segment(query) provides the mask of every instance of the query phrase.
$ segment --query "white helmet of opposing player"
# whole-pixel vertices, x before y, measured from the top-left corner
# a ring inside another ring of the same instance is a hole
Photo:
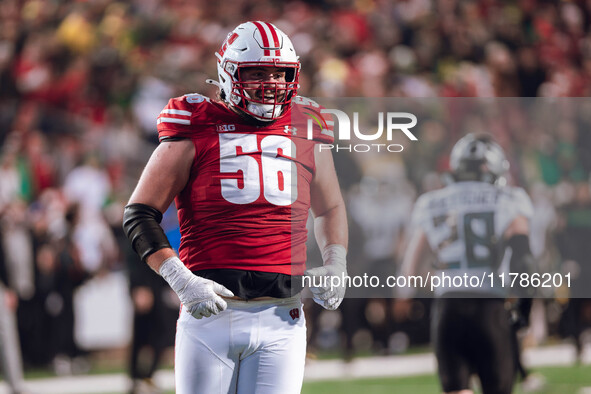
[[[261,121],[270,121],[274,120],[283,114],[297,93],[300,65],[299,59],[289,38],[280,30],[271,23],[259,21],[253,21],[241,24],[229,33],[220,50],[216,53],[219,82],[221,91],[221,98],[230,105]],[[257,99],[247,93],[245,89],[252,89],[253,84],[241,79],[241,69],[248,67],[273,67],[285,69],[285,82],[263,82],[257,83],[257,88],[262,90]]]
[[[481,181],[491,183],[502,183],[504,179],[503,175],[509,170],[509,163],[505,156],[503,149],[496,143],[491,135],[484,133],[477,134],[469,133],[458,141],[453,148],[450,157],[450,168],[456,181]]]

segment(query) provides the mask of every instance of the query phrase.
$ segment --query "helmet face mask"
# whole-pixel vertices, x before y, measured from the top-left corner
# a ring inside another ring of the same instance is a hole
[[[300,63],[289,38],[272,24],[264,22],[247,22],[240,25],[228,35],[220,50],[216,55],[218,59],[218,74],[222,99],[229,105],[260,121],[272,121],[284,114],[291,101],[297,95]],[[254,68],[264,71],[268,68],[273,73],[276,68],[285,73],[285,79],[272,81],[260,80],[244,80],[243,76],[245,69]]]
[[[450,166],[453,176],[456,181],[480,181],[495,184],[504,185],[505,181],[504,174],[509,170],[509,164],[502,149],[489,134],[481,133],[479,134],[468,134],[459,140],[453,148],[450,157]]]

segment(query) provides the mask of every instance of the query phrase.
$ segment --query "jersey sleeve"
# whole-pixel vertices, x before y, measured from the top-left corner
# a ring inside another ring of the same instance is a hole
[[[533,204],[531,200],[524,189],[514,187],[516,188],[509,188],[503,193],[501,202],[497,213],[498,217],[500,233],[503,234],[507,227],[518,217],[522,216],[528,219],[532,219],[534,212]]]
[[[533,217],[534,213],[534,209],[533,204],[530,198],[524,189],[518,188],[515,193],[516,193],[516,203],[519,213],[529,219]]]
[[[159,139],[161,141],[171,138],[191,138],[194,134],[199,122],[199,113],[205,109],[201,107],[209,100],[207,98],[198,94],[190,94],[180,97],[172,98],[158,116],[157,121],[157,127]]]
[[[305,125],[308,139],[313,139],[316,143],[330,144],[334,144],[334,124],[333,117],[330,113],[326,112],[324,107],[315,102],[315,101],[305,97],[297,96],[294,100],[295,111],[293,113],[299,118],[295,122]]]
[[[412,231],[420,228],[421,229],[426,232],[428,227],[427,225],[429,218],[429,212],[427,208],[428,202],[428,195],[424,194],[419,197],[416,202],[413,209],[411,216],[410,223],[410,227]]]
[[[513,219],[519,216],[523,216],[529,219],[533,218],[534,211],[533,204],[530,198],[527,194],[525,190],[521,188],[512,188],[509,193],[506,194],[504,209]]]

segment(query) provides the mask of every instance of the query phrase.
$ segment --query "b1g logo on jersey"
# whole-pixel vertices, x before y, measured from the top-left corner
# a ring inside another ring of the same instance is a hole
[[[371,134],[366,134],[359,130],[359,112],[353,112],[353,133],[356,138],[363,141],[376,141],[382,138],[384,131],[384,123],[386,123],[386,135],[387,141],[392,141],[394,131],[401,131],[411,141],[418,141],[417,137],[409,130],[417,125],[417,118],[414,114],[406,112],[379,112],[377,116],[378,118],[378,130]],[[307,121],[307,138],[313,140],[313,133],[314,123],[320,127],[321,133],[329,136],[334,137],[334,133],[329,126],[335,126],[335,122],[327,121],[323,115],[328,114],[332,115],[338,123],[338,141],[347,141],[351,140],[351,121],[349,116],[343,111],[336,109],[331,109],[321,108],[318,104],[311,100],[304,98],[299,98],[301,104],[305,104],[303,113],[310,117]],[[331,144],[320,144],[319,150],[346,150],[350,152],[368,152],[372,150],[378,151],[400,152],[405,148],[399,144],[380,144],[376,143],[368,144],[351,144],[347,145]]]
[[[216,125],[216,129],[218,132],[222,132],[235,131],[236,129],[235,125],[233,124],[225,124],[219,125],[220,124]]]

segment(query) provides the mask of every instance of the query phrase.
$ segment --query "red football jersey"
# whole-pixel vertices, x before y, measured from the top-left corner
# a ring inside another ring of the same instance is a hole
[[[179,217],[181,240],[179,251],[181,259],[191,271],[207,269],[235,269],[302,275],[305,269],[307,231],[306,226],[310,204],[310,185],[315,171],[314,148],[316,143],[333,143],[331,128],[319,128],[315,122],[311,140],[308,136],[308,112],[315,112],[314,118],[318,119],[318,105],[309,100],[297,97],[294,105],[281,118],[269,125],[259,126],[251,125],[225,105],[198,94],[192,94],[171,99],[158,118],[158,131],[160,140],[171,137],[191,138],[196,152],[187,186],[175,199]]]

